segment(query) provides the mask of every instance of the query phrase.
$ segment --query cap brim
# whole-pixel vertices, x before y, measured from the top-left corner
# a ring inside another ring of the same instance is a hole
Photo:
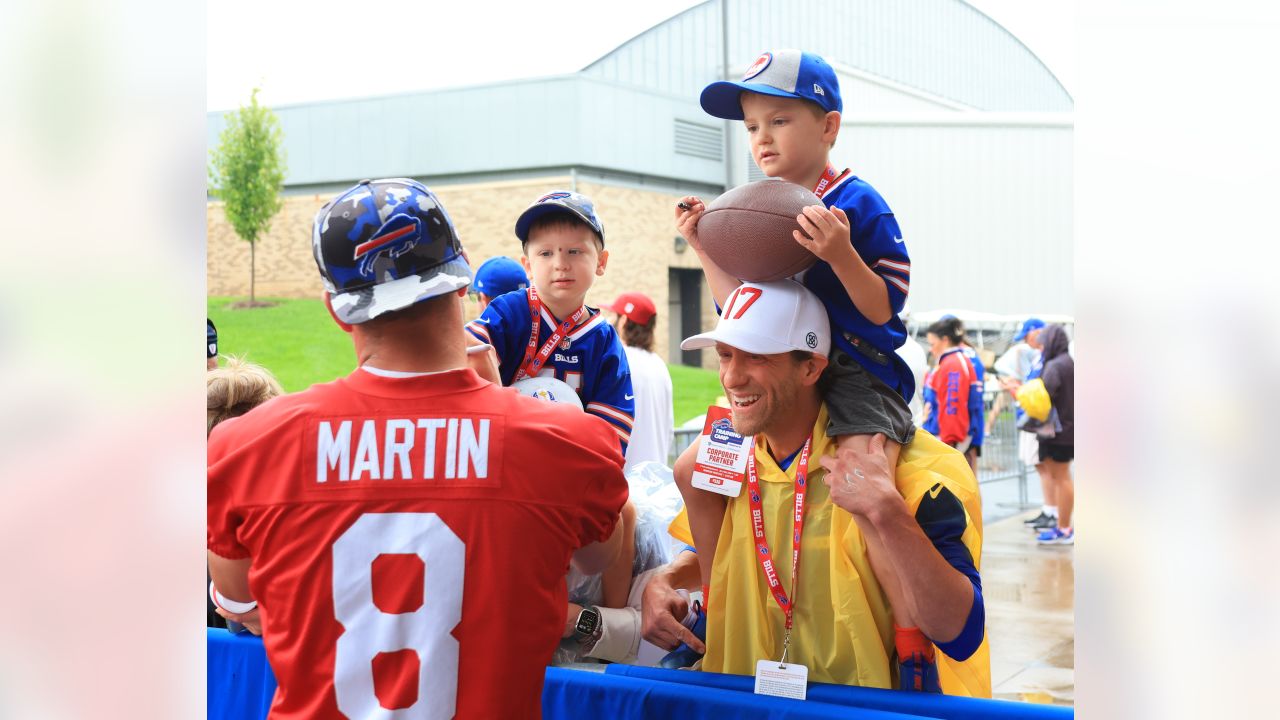
[[[330,296],[330,301],[335,315],[345,323],[354,325],[366,322],[386,313],[405,308],[418,302],[469,286],[472,279],[472,272],[466,260],[460,255],[454,259],[431,269],[422,275],[416,275],[375,285],[371,287]]]
[[[770,355],[790,352],[796,348],[772,338],[764,337],[752,333],[737,331],[715,330],[686,338],[680,345],[681,350],[696,350],[714,346],[717,343],[722,343],[746,352],[764,355]],[[812,352],[812,349],[805,348],[805,352]]]
[[[1018,342],[1024,339],[1028,333],[1024,331],[1020,331],[1013,337],[1013,342]]]
[[[795,93],[757,83],[730,81],[716,81],[705,87],[700,96],[700,104],[704,111],[713,116],[730,120],[743,120],[744,118],[739,95],[742,91],[779,97],[806,99]]]
[[[515,225],[515,233],[522,243],[527,242],[529,229],[535,220],[545,215],[558,213],[565,214],[570,214],[580,219],[599,236],[603,245],[603,234],[595,230],[595,226],[591,219],[583,213],[571,207],[553,202],[546,202],[534,205],[526,209],[518,218]]]

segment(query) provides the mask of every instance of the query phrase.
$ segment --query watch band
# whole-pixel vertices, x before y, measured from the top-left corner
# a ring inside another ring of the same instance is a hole
[[[575,623],[574,636],[581,645],[586,646],[593,645],[600,637],[603,631],[602,617],[599,609],[594,606],[586,606],[581,610]],[[590,625],[589,630],[583,628]]]

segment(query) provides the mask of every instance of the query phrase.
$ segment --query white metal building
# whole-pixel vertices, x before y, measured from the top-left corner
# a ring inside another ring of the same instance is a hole
[[[993,313],[1074,314],[1072,283],[1072,100],[1054,76],[1023,44],[985,15],[960,0],[708,0],[645,31],[577,73],[471,87],[279,107],[289,161],[288,190],[297,193],[328,192],[367,177],[410,176],[434,186],[554,175],[669,194],[696,193],[708,197],[760,175],[749,155],[740,123],[712,119],[698,107],[699,90],[715,79],[735,79],[764,49],[801,48],[822,54],[839,72],[845,112],[833,160],[874,185],[897,214],[913,261],[910,307],[918,311],[946,307]],[[211,147],[224,125],[221,113],[209,113],[208,136]]]

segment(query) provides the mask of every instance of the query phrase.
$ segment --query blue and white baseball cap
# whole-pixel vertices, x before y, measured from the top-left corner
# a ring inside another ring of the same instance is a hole
[[[522,266],[513,259],[503,256],[497,256],[487,260],[475,271],[472,286],[473,290],[491,297],[495,297],[509,292],[526,289],[529,285],[528,277]]]
[[[595,213],[592,201],[584,195],[568,191],[556,191],[544,195],[533,202],[518,218],[515,225],[515,233],[522,243],[527,243],[529,228],[535,220],[545,215],[559,213],[572,215],[586,224],[599,236],[602,247],[604,243],[604,233],[602,225]]]
[[[1018,342],[1024,339],[1032,331],[1045,327],[1045,323],[1039,318],[1032,317],[1025,321],[1018,332],[1013,339],[1014,342]]]
[[[815,102],[826,112],[842,112],[842,103],[837,76],[833,68],[818,55],[797,50],[781,50],[763,53],[749,66],[740,81],[719,81],[711,83],[701,92],[700,103],[705,112],[716,117],[732,120],[743,120],[743,115],[739,95],[743,91],[780,97],[796,98]]]

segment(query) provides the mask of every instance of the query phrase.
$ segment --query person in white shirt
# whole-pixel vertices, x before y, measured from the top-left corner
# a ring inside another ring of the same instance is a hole
[[[652,351],[654,330],[656,322],[656,309],[652,300],[642,293],[627,292],[620,294],[614,302],[600,306],[617,314],[615,326],[624,343],[635,397],[635,416],[624,471],[628,472],[641,462],[654,461],[667,465],[673,437],[673,421],[672,383],[666,363]]]

